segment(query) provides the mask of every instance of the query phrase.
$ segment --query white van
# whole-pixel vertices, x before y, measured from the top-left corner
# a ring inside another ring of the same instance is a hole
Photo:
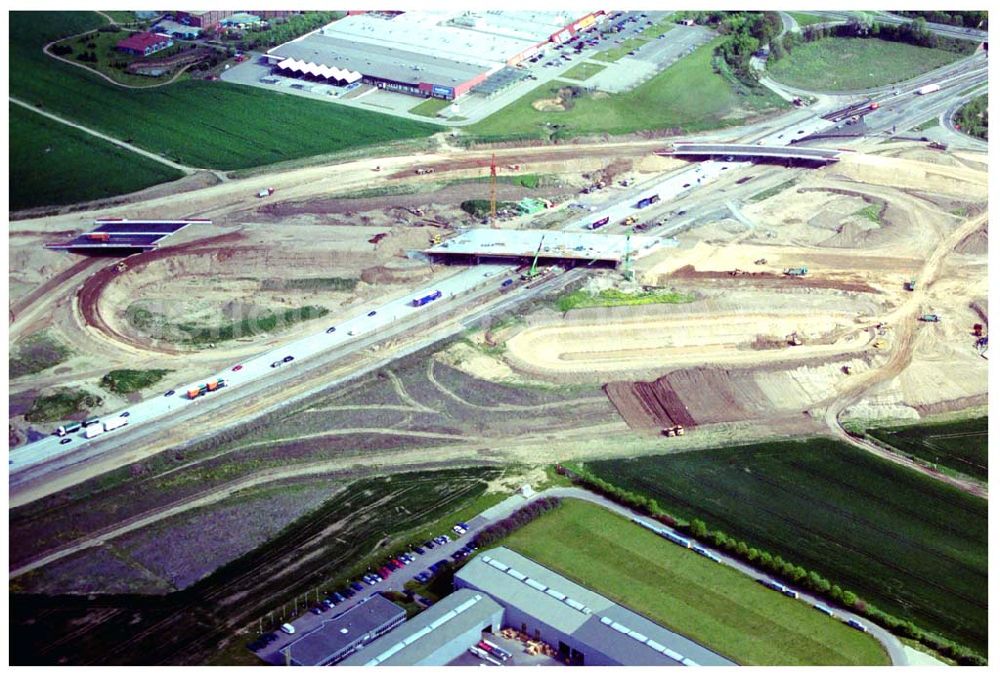
[[[288,635],[295,634],[295,630],[294,626],[288,623],[286,623],[281,625],[280,630]]]

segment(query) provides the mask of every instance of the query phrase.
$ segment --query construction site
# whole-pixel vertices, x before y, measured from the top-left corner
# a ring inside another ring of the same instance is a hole
[[[722,143],[703,156],[657,138],[530,147],[455,148],[442,136],[435,152],[362,159],[227,180],[169,195],[156,190],[71,211],[14,220],[10,232],[10,456],[14,585],[27,593],[205,594],[205,607],[226,617],[222,631],[263,631],[263,614],[299,583],[300,546],[258,561],[256,550],[355,481],[403,480],[404,473],[451,472],[454,495],[474,485],[489,493],[546,481],[545,464],[631,458],[776,439],[831,436],[981,497],[986,485],[851,436],[856,425],[927,420],[985,410],[988,395],[987,168],[985,153],[900,140],[826,150],[822,162],[800,162],[801,148],[783,151],[775,133],[728,156]],[[190,611],[150,605],[185,645],[157,660],[199,661],[222,635],[190,636]],[[349,526],[381,542],[380,497],[360,513],[341,500],[345,515],[312,536],[314,545]],[[122,610],[83,623],[117,636]],[[122,660],[148,649],[138,637],[122,645]],[[252,584],[271,585],[252,605],[244,602]],[[231,534],[211,541],[192,535],[207,529]],[[243,560],[233,578],[215,572]],[[383,500],[406,493],[392,485]]]

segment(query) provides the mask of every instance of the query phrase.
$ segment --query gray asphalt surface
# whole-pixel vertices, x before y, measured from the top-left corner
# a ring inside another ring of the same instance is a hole
[[[444,559],[450,561],[453,554],[472,540],[475,534],[486,526],[506,518],[520,507],[537,498],[550,496],[579,499],[599,505],[631,520],[638,520],[653,528],[670,531],[694,543],[693,539],[605,498],[578,487],[555,487],[537,493],[528,498],[516,494],[468,521],[469,531],[461,536],[451,532],[441,534],[451,537],[451,542],[437,546],[421,555],[412,550],[407,551],[416,559],[413,563],[393,572],[389,577],[373,585],[361,582],[365,589],[343,603],[317,616],[304,608],[301,615],[289,620],[297,630],[295,636],[278,632],[279,638],[258,653],[262,659],[275,664],[283,664],[281,648],[317,626],[323,621],[342,613],[372,593],[403,590],[405,583],[437,561]],[[855,614],[832,608],[834,617],[841,621],[854,619],[862,623],[887,651],[893,665],[906,665],[908,661],[902,643],[891,633]],[[755,579],[770,578],[769,575],[702,543],[705,549],[720,558],[722,563]],[[810,605],[819,604],[830,607],[825,600],[799,589],[799,600]],[[335,590],[322,590],[324,595]]]

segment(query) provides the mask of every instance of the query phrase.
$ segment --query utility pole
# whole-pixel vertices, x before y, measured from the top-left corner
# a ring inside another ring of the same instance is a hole
[[[491,157],[490,172],[490,205],[491,227],[495,229],[497,227],[496,220],[496,187],[497,169],[495,157],[495,153],[493,153]]]

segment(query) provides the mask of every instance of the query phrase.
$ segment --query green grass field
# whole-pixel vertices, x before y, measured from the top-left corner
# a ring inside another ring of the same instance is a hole
[[[983,417],[964,421],[934,424],[898,426],[871,429],[867,432],[875,438],[896,448],[903,452],[983,480],[988,480],[988,419]]]
[[[581,62],[566,72],[562,74],[562,78],[580,81],[584,81],[604,70],[606,66],[589,62]]]
[[[746,117],[788,106],[768,90],[745,96],[736,92],[727,80],[712,70],[712,52],[718,42],[714,40],[629,92],[615,95],[582,92],[571,99],[567,110],[539,111],[532,107],[533,102],[554,97],[559,89],[566,86],[557,82],[544,84],[480,122],[466,128],[470,134],[482,140],[499,140],[507,138],[565,138],[589,134],[621,134],[654,129],[683,129],[689,132],[746,123]]]
[[[803,27],[809,25],[824,22],[828,20],[819,16],[797,12],[787,12],[799,25]]]
[[[599,506],[576,500],[564,500],[562,506],[514,533],[503,544],[556,571],[736,661],[748,665],[841,665],[888,664],[887,656],[875,640],[817,612],[808,605],[766,589],[747,576],[677,546]]]
[[[793,51],[782,59],[768,66],[769,72],[776,81],[796,87],[819,91],[846,91],[872,88],[904,81],[962,58],[961,54],[948,51],[874,39],[846,38],[827,38],[795,46]]]
[[[48,40],[101,25],[106,21],[93,12],[10,12],[10,94],[95,129],[191,166],[224,169],[239,169],[371,145],[383,145],[398,139],[425,137],[441,129],[437,126],[243,86],[199,80],[189,80],[157,89],[131,90],[111,85],[88,72],[45,56],[40,48]],[[94,172],[79,172],[92,177]]]
[[[9,158],[12,175],[10,183],[10,209],[16,210],[49,205],[56,206],[109,197],[132,192],[160,183],[182,178],[182,172],[40,115],[15,104],[9,104]]]
[[[711,527],[819,573],[883,610],[985,653],[987,641],[987,503],[934,480],[829,439],[816,439],[802,442],[783,442],[589,464],[590,469],[606,480],[656,499],[663,508],[685,519],[701,518]]]
[[[450,100],[434,98],[430,98],[409,109],[410,113],[433,118],[436,117],[439,112],[452,104]]]
[[[578,308],[657,304],[663,303],[674,304],[694,302],[695,295],[671,291],[653,291],[631,294],[611,289],[606,289],[596,294],[592,294],[584,290],[580,290],[568,293],[558,298],[556,302],[557,307],[562,313]]]

